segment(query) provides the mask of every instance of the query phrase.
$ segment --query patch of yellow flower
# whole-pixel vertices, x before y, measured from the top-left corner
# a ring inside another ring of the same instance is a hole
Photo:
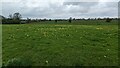
[[[104,28],[98,27],[95,29],[100,30]]]
[[[47,32],[43,32],[43,36],[46,37],[48,36],[48,33]]]

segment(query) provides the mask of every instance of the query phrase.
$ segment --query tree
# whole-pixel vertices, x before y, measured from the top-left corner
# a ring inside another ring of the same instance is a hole
[[[4,16],[0,15],[0,24],[5,23],[6,22],[6,18]]]
[[[51,19],[48,20],[51,21]]]
[[[17,23],[20,24],[22,22],[20,21],[22,17],[23,16],[19,13],[14,13],[13,16],[13,21],[16,25]]]
[[[107,17],[106,22],[111,22],[113,20],[109,18],[108,19]]]
[[[9,16],[9,19],[12,19],[13,18],[11,13]]]
[[[69,18],[69,23],[71,23],[72,19],[72,17]]]
[[[5,17],[1,15],[0,16],[0,20],[5,19]]]
[[[27,23],[30,23],[31,19],[27,18]]]
[[[21,23],[21,19],[22,17],[20,13],[15,13],[12,15],[11,13],[8,17],[10,18],[5,18],[1,17],[2,19],[2,24],[20,24]]]
[[[13,19],[16,20],[20,20],[22,17],[20,13],[14,13],[13,15]]]
[[[73,20],[76,20],[74,17]]]
[[[44,18],[43,21],[46,21],[48,19]]]
[[[55,19],[55,22],[57,22],[57,19]]]

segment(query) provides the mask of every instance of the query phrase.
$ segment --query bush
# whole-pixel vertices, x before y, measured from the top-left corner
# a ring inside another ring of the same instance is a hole
[[[107,17],[106,22],[111,22],[113,20],[109,18],[108,19]]]
[[[7,19],[3,19],[2,22],[2,24],[20,24],[21,21],[19,20]]]
[[[5,68],[13,66],[14,68],[14,66],[21,67],[21,66],[24,67],[22,66],[29,67],[30,67],[32,63],[30,60],[27,60],[18,58],[14,58],[10,60],[9,60],[5,63],[6,64],[2,66],[5,67]]]
[[[57,22],[57,20],[54,21]]]
[[[73,22],[72,21],[72,17],[69,18],[69,23]]]

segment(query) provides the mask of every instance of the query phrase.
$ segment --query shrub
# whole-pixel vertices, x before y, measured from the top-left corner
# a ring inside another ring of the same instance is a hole
[[[72,21],[72,17],[69,18],[69,23],[73,22]]]
[[[54,21],[57,22],[57,20]]]
[[[22,59],[18,58],[14,58],[12,59],[7,61],[3,67],[5,67],[5,68],[13,66],[14,68],[14,66],[21,67],[21,66],[30,67],[32,63],[30,60]]]
[[[106,22],[111,22],[113,20],[109,18],[108,19],[107,17]]]

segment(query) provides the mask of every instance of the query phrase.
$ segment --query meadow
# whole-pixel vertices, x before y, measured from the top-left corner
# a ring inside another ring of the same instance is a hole
[[[118,26],[116,23],[116,21],[112,21],[111,23],[106,23],[103,21],[87,21],[87,23],[78,23],[80,22],[74,23],[76,22],[70,23],[62,23],[62,20],[60,24],[60,22],[56,23],[47,23],[49,22],[44,23],[40,23],[24,24],[6,24],[2,25],[2,50],[3,64],[6,64],[8,60],[15,58],[27,59],[30,63],[31,61],[32,66],[117,66],[118,64]],[[91,24],[91,23],[95,23],[96,24]]]

